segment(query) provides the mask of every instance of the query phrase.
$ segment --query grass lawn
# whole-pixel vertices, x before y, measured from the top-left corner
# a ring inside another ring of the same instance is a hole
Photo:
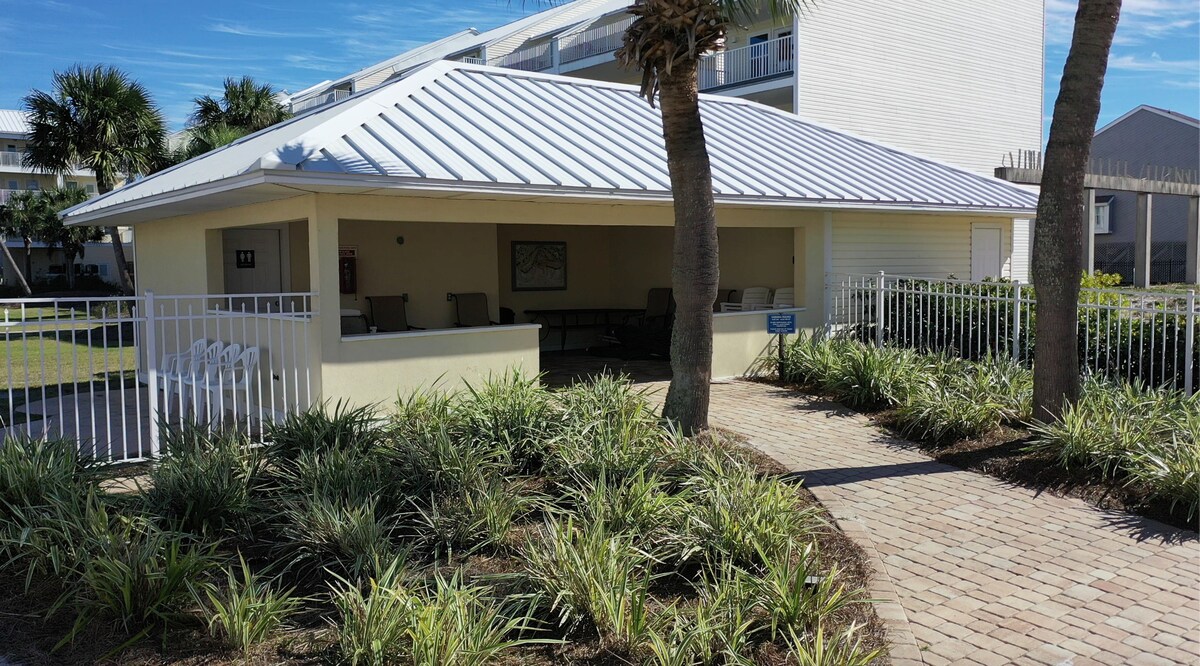
[[[17,610],[0,623],[0,658],[31,666],[56,663],[190,664],[523,665],[731,664],[861,666],[882,658],[884,631],[865,594],[870,572],[862,551],[831,525],[830,517],[792,474],[720,432],[686,440],[666,431],[644,398],[628,384],[608,377],[555,392],[516,376],[454,395],[417,394],[386,413],[329,406],[291,417],[268,433],[266,446],[250,447],[237,435],[169,431],[163,460],[141,468],[144,491],[118,494],[97,492],[98,478],[55,443],[0,447],[0,594]]]
[[[11,335],[0,339],[0,426],[7,418],[10,399],[14,408],[28,403],[54,397],[60,394],[88,390],[90,384],[132,378],[136,369],[136,350],[132,347],[106,347],[89,345],[85,336],[76,342],[45,337],[17,337]],[[94,335],[93,343],[100,340]]]

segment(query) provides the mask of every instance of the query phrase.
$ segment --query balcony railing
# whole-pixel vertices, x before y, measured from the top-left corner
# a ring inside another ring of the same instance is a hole
[[[336,89],[312,98],[290,104],[290,110],[294,115],[310,109],[325,105],[348,98],[352,93],[351,91],[342,89]]]
[[[552,43],[547,43],[523,48],[501,57],[488,60],[489,65],[527,71],[540,71],[552,68],[553,62]]]
[[[634,20],[632,16],[614,23],[596,27],[559,39],[560,63],[569,63],[589,57],[616,51],[622,44],[624,34]]]
[[[24,167],[23,161],[25,154],[23,151],[2,151],[0,154],[0,166],[9,167]]]
[[[698,79],[700,90],[708,90],[774,78],[794,72],[794,44],[793,37],[789,35],[742,47],[718,52],[704,57],[699,64]]]
[[[484,58],[468,56],[465,56],[458,59],[458,61],[467,64],[484,65],[488,64]]]

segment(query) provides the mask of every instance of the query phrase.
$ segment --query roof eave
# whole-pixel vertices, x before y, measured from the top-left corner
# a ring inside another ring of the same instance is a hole
[[[490,194],[505,197],[544,199],[600,200],[633,203],[671,204],[672,198],[668,191],[640,191],[594,188],[572,188],[557,186],[476,183],[382,176],[368,176],[267,169],[252,172],[179,190],[146,196],[133,201],[120,203],[97,210],[74,214],[70,208],[62,214],[67,225],[94,224],[108,218],[259,185],[280,185],[294,189],[299,193],[319,193],[318,186],[351,188],[367,194],[383,190],[433,193]],[[723,206],[779,207],[828,210],[902,212],[932,214],[963,214],[1010,217],[1032,215],[1035,207],[974,205],[970,204],[868,200],[806,199],[760,196],[716,194],[714,202]]]

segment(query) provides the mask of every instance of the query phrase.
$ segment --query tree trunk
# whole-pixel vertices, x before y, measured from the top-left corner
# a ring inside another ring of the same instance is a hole
[[[1080,0],[1070,50],[1066,59],[1047,144],[1035,228],[1032,261],[1032,275],[1036,296],[1035,364],[1034,371],[1034,416],[1047,422],[1058,418],[1066,405],[1078,399],[1080,388],[1080,367],[1077,333],[1082,234],[1090,229],[1083,218],[1084,184],[1110,48],[1118,21],[1121,0]]]
[[[125,255],[118,228],[114,226],[104,228],[104,232],[109,235],[113,250],[120,287],[123,295],[132,295],[134,291],[133,279],[128,269]],[[100,195],[106,194],[112,190],[111,184],[97,175],[97,190]]]
[[[26,296],[32,296],[32,291],[25,274],[21,270],[6,243],[8,242],[0,241],[0,245],[3,249],[4,254],[17,277],[18,282]]]
[[[27,238],[23,240],[25,257],[24,258],[24,276],[32,276],[31,247],[31,240]]]
[[[664,417],[677,425],[684,434],[691,435],[707,428],[712,367],[713,327],[712,305],[716,298],[719,280],[718,245],[710,164],[699,110],[696,65],[694,61],[675,67],[669,75],[662,76],[660,102],[663,130],[674,203],[674,232],[672,284],[676,307],[671,343],[672,378],[663,410]]]
[[[63,251],[67,278],[68,290],[74,291],[76,285],[75,264],[76,256],[65,249]]]

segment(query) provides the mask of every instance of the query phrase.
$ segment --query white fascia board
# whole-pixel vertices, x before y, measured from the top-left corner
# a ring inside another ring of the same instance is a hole
[[[638,192],[589,188],[584,189],[553,186],[470,183],[413,178],[353,175],[273,169],[255,171],[226,179],[150,196],[73,216],[64,222],[69,225],[86,224],[114,215],[124,214],[158,206],[165,206],[207,196],[263,184],[281,185],[302,192],[319,192],[320,187],[355,188],[366,194],[384,190],[436,194],[484,194],[510,198],[669,204],[674,201],[668,192]],[[974,206],[914,204],[879,201],[855,201],[787,198],[756,196],[717,196],[713,200],[721,206],[857,211],[863,212],[876,211],[936,214],[965,214],[1011,218],[1032,215],[1034,208],[982,207]]]

